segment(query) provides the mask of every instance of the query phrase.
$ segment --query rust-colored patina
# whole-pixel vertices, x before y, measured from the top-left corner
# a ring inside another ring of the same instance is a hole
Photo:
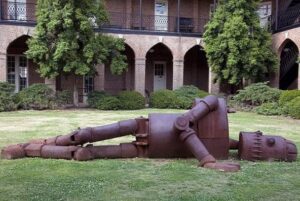
[[[131,158],[138,157],[161,158],[179,158],[194,157],[199,161],[199,165],[202,167],[226,171],[238,171],[240,168],[239,164],[225,162],[221,163],[216,161],[216,159],[228,159],[229,149],[237,149],[239,158],[243,160],[263,160],[295,161],[297,157],[297,149],[294,143],[279,136],[270,136],[264,135],[260,132],[240,132],[239,141],[230,139],[229,134],[227,112],[228,112],[225,100],[214,96],[208,96],[203,99],[196,99],[193,108],[184,114],[150,114],[148,118],[140,118],[122,121],[113,124],[97,127],[80,129],[69,134],[43,140],[34,140],[28,143],[8,146],[2,150],[1,154],[3,158],[10,159],[14,159],[26,157],[35,157],[76,160],[83,161],[104,158]],[[134,142],[117,145],[98,146],[94,146],[90,143],[119,137],[133,134],[137,138]]]

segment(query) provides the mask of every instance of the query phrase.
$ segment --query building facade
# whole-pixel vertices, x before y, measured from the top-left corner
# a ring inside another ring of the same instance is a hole
[[[128,70],[121,75],[116,76],[111,73],[108,65],[101,64],[97,66],[98,75],[94,77],[68,76],[61,76],[53,80],[41,78],[37,72],[37,65],[25,57],[24,53],[28,48],[26,42],[34,33],[36,0],[0,0],[1,4],[0,23],[0,81],[7,81],[16,85],[16,92],[34,83],[45,83],[57,90],[73,90],[76,82],[78,90],[75,94],[76,103],[84,103],[87,95],[91,90],[106,91],[112,94],[116,94],[123,90],[136,90],[147,97],[151,92],[161,89],[175,89],[183,85],[194,85],[203,90],[213,93],[219,93],[220,87],[212,82],[213,76],[207,63],[202,36],[205,26],[217,5],[217,0],[106,0],[105,5],[109,15],[109,22],[96,31],[111,35],[125,40],[125,53],[128,64]],[[271,81],[274,86],[284,89],[300,88],[299,65],[295,62],[299,59],[300,37],[300,0],[281,1],[277,0],[263,1],[258,12],[261,18],[261,25],[270,27],[273,32],[273,47],[281,61],[278,72],[272,77]]]

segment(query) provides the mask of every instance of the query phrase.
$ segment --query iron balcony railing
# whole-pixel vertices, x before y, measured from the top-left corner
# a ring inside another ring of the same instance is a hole
[[[116,12],[109,12],[109,22],[104,24],[99,28],[107,30],[127,30],[144,31],[167,32],[192,33],[203,33],[205,24],[207,23],[209,19],[201,17],[196,19],[188,17],[165,16],[157,15],[149,15],[131,14]],[[36,8],[36,4],[32,3],[28,3],[13,1],[1,0],[0,11],[0,21],[5,22],[15,23],[19,22],[24,23],[35,23],[36,21],[35,12]]]
[[[184,33],[203,33],[205,25],[209,19],[205,17],[194,18],[190,17],[185,17],[153,15],[141,15],[138,13],[133,14],[114,12],[109,12],[109,22],[104,24],[100,29],[111,30],[132,30],[161,32]],[[0,22],[21,23],[36,24],[35,12],[36,8],[36,3],[29,3],[24,0],[0,0]],[[274,33],[288,28],[300,26],[300,4],[297,4],[289,8],[283,13],[279,14],[278,19],[274,19],[274,15],[267,17],[270,18],[268,26]]]
[[[183,17],[170,16],[154,15],[144,15],[140,16],[139,14],[132,14],[113,12],[109,12],[109,22],[102,26],[103,29],[120,29],[149,31],[164,32],[169,32],[192,33],[203,33],[205,26],[209,19],[201,17],[196,19],[195,18]]]
[[[278,20],[278,25],[277,29],[279,30],[289,28],[289,27],[293,27],[300,26],[300,4],[296,4],[296,5],[287,9],[284,13],[279,15]]]

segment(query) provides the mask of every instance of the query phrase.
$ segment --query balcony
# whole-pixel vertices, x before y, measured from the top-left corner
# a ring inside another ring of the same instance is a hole
[[[150,15],[128,14],[125,13],[109,12],[109,22],[103,25],[101,29],[106,31],[119,31],[144,32],[167,33],[173,34],[190,35],[196,34],[199,35],[203,34],[205,24],[210,20],[206,18],[196,18],[198,19],[193,18],[183,17],[172,16]]]
[[[194,18],[171,16],[149,15],[131,14],[115,12],[109,12],[109,21],[98,28],[95,27],[96,31],[112,32],[130,32],[166,34],[183,35],[198,35],[203,33],[205,24],[210,20],[206,18]],[[36,24],[36,19],[35,14],[36,4],[32,3],[28,3],[8,1],[0,1],[0,23],[5,24],[20,24],[24,25],[33,26]]]

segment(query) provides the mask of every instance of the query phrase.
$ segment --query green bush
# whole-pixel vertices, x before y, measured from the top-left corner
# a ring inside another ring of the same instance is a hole
[[[6,82],[0,82],[0,112],[7,111],[17,110],[16,97],[14,93],[15,88],[14,85],[10,84]]]
[[[55,106],[55,95],[54,91],[45,84],[34,84],[18,93],[18,97],[21,108],[26,109],[35,109],[39,110],[46,109],[53,109]]]
[[[279,99],[281,94],[281,90],[267,86],[267,83],[258,83],[247,86],[243,90],[239,90],[239,93],[233,97],[233,104],[238,107],[242,109],[251,109],[258,106],[262,105],[264,103],[274,103],[278,102]]]
[[[288,115],[294,118],[299,119],[300,119],[300,96],[299,96],[295,98],[286,104],[287,107],[286,107]]]
[[[279,104],[282,106],[283,106],[288,103],[295,98],[299,96],[300,96],[300,90],[286,90],[288,91],[283,91],[280,96],[279,100]]]
[[[279,105],[278,103],[263,103],[263,104],[259,106],[255,109],[256,113],[263,115],[281,115],[283,114],[283,110]]]
[[[70,104],[73,104],[73,93],[71,91],[67,90],[62,90],[64,91],[57,91],[56,94],[56,101],[55,101],[58,106],[62,106]]]
[[[182,105],[180,101],[174,91],[168,90],[159,90],[150,94],[150,106],[154,108],[181,108]]]
[[[120,101],[118,98],[111,96],[107,96],[105,97],[104,97],[96,103],[96,108],[100,110],[116,110],[120,109],[121,102]]]
[[[120,109],[126,110],[130,110],[143,109],[145,106],[145,98],[139,93],[135,91],[122,91],[118,96],[118,98],[121,104],[120,107]]]
[[[0,112],[7,111],[12,111],[17,109],[17,104],[15,102],[15,97],[14,95],[3,92],[0,91]]]
[[[88,98],[87,101],[89,106],[93,108],[97,108],[97,103],[102,99],[104,99],[102,98],[109,96],[103,91],[94,91],[88,94]]]
[[[14,85],[6,82],[0,82],[0,92],[11,94],[14,93],[15,87]]]
[[[206,92],[201,90],[194,86],[190,85],[185,85],[187,86],[183,86],[178,89],[174,90],[175,93],[178,98],[181,105],[180,107],[184,109],[190,109],[192,106],[193,102],[195,98],[202,98],[208,95],[210,95]]]

